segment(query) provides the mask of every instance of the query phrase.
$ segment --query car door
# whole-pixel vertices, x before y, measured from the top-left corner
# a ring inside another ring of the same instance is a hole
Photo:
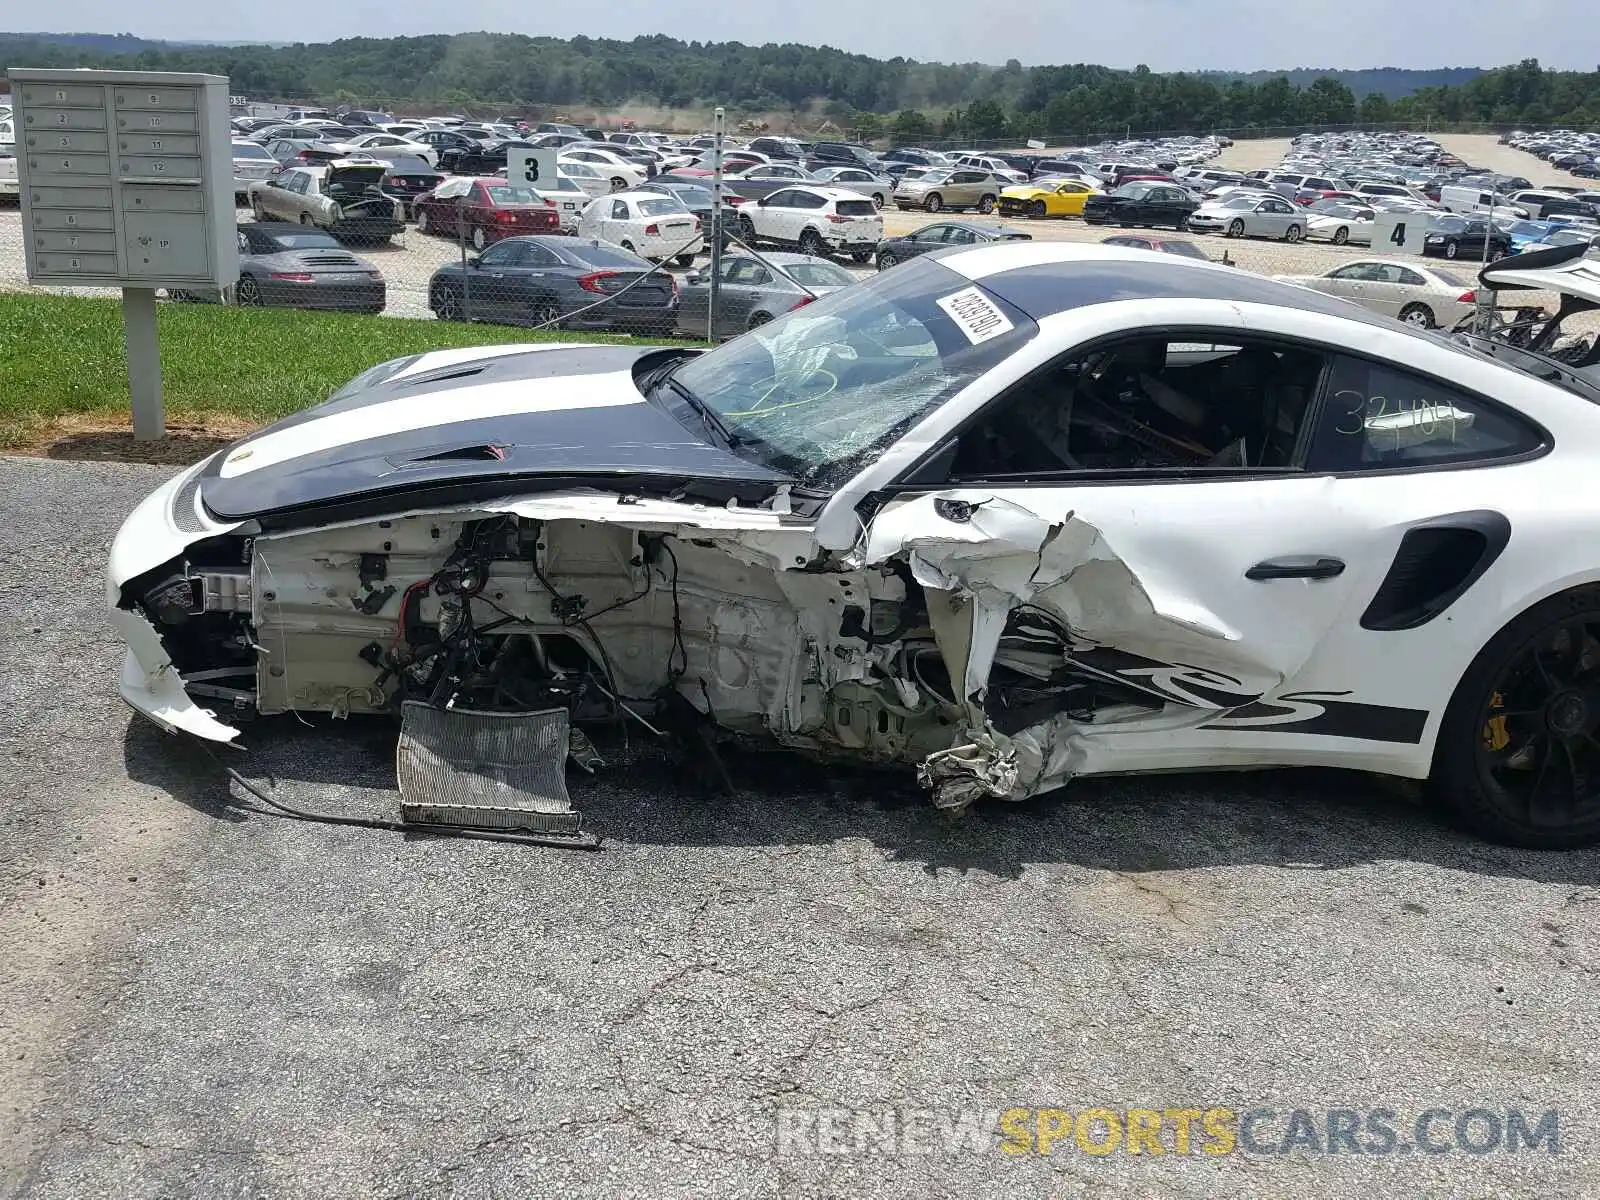
[[[1403,281],[1408,272],[1397,264],[1389,263],[1370,264],[1367,275],[1362,284],[1363,290],[1362,302],[1368,307],[1389,316],[1396,316],[1412,298],[1412,289],[1406,287]]]
[[[1358,262],[1345,265],[1324,276],[1318,286],[1320,291],[1359,303],[1363,302],[1366,296],[1365,287],[1376,264]]]
[[[1294,218],[1293,208],[1289,203],[1274,199],[1267,199],[1258,204],[1255,209],[1252,233],[1277,238],[1284,237],[1290,224]]]
[[[469,260],[470,290],[470,306],[473,317],[503,322],[511,319],[519,308],[521,278],[518,269],[523,263],[522,244],[513,239],[492,244],[473,260]]]
[[[603,216],[600,223],[602,239],[618,244],[624,241],[630,241],[637,247],[638,242],[635,236],[629,203],[626,199],[613,198],[610,202],[602,207]]]
[[[771,271],[756,258],[738,257],[724,263],[725,271],[723,285],[719,293],[718,327],[721,336],[734,336],[745,331],[762,287],[771,285],[772,279]]]
[[[925,227],[904,240],[911,246],[911,255],[920,255],[939,249],[948,243],[952,228],[948,223],[943,223]]]
[[[1387,572],[1404,529],[1454,504],[1428,476],[1402,476],[1399,486],[1347,490],[1347,505],[1332,503],[1338,483],[1304,466],[1326,423],[1343,418],[1317,403],[1336,351],[1259,331],[1165,328],[1107,339],[1060,355],[993,399],[886,488],[858,543],[867,564],[903,561],[927,593],[931,624],[958,696],[981,700],[1015,610],[1025,607],[1063,640],[1065,656],[1076,669],[1147,696],[1156,706],[1151,754],[1181,730],[1241,728],[1335,734],[1329,713],[1377,730],[1373,739],[1419,740],[1426,713],[1389,711],[1383,695],[1349,697],[1348,688],[1301,692],[1305,670],[1323,645],[1359,632],[1357,621]],[[1189,434],[1163,433],[1140,416],[1145,408],[1184,413]],[[1183,394],[1184,406],[1150,404],[1165,387]],[[1372,388],[1352,383],[1339,391],[1376,396]],[[1326,682],[1349,663],[1320,666]]]

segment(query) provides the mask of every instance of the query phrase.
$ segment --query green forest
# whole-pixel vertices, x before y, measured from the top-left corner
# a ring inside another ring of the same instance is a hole
[[[823,117],[862,136],[1088,138],[1132,133],[1235,132],[1320,125],[1401,124],[1600,125],[1600,74],[1546,70],[1534,59],[1494,70],[1297,72],[1250,76],[1118,70],[1094,65],[1039,66],[923,63],[898,57],[882,60],[825,47],[687,42],[659,35],[626,41],[489,34],[346,40],[277,46],[159,44],[124,35],[9,35],[0,35],[0,66],[76,66],[208,71],[229,75],[233,92],[261,100],[306,100],[414,110],[465,110],[535,116],[595,114],[630,103],[680,109],[726,104],[733,116],[773,112]]]

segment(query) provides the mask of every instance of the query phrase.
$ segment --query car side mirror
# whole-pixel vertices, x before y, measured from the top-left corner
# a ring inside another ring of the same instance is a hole
[[[466,261],[467,268],[479,268],[481,265],[481,259],[477,256],[471,256]]]
[[[692,270],[685,277],[685,282],[689,284],[698,284],[704,281],[702,274],[699,270]]]

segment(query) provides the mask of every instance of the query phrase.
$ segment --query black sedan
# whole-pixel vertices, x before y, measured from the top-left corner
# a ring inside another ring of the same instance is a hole
[[[385,310],[386,285],[377,267],[351,253],[325,230],[288,222],[249,222],[238,225],[239,273],[234,302],[241,307],[275,306],[378,314]],[[169,298],[179,301],[219,303],[221,296],[215,289],[185,291],[169,290]]]
[[[712,228],[712,215],[714,204],[714,194],[710,188],[693,179],[665,174],[641,185],[633,190],[674,196],[700,220],[702,229],[709,235]],[[725,193],[722,206],[723,249],[728,249],[728,238],[738,233],[738,205]]]
[[[382,190],[402,205],[405,217],[411,218],[413,202],[419,197],[427,194],[444,181],[445,176],[435,170],[424,160],[415,156],[401,155],[391,160],[380,184]]]
[[[596,240],[547,235],[505,238],[468,261],[465,268],[453,261],[437,269],[429,281],[429,307],[441,320],[471,320],[503,324],[670,335],[676,327],[677,293],[673,277],[659,270],[645,279],[653,264],[615,246]]]
[[[1490,224],[1485,217],[1449,214],[1436,219],[1432,230],[1425,235],[1422,252],[1424,256],[1440,256],[1450,259],[1465,258],[1479,261],[1484,257],[1486,237],[1488,242],[1488,258],[1494,261],[1511,253],[1512,239],[1509,233]]]
[[[507,168],[509,151],[518,148],[533,148],[533,142],[523,139],[500,139],[480,142],[468,147],[453,147],[442,149],[439,154],[440,169],[451,173],[477,176],[492,175]]]
[[[1190,216],[1198,207],[1197,201],[1185,190],[1175,185],[1147,182],[1132,182],[1117,188],[1109,194],[1087,196],[1083,216],[1087,224],[1118,224],[1134,226],[1169,226],[1177,230],[1184,229]]]
[[[968,245],[1000,241],[1031,241],[1031,235],[996,224],[969,222],[945,222],[926,226],[909,235],[886,239],[879,243],[875,256],[878,271],[886,270],[906,260],[953,245]]]

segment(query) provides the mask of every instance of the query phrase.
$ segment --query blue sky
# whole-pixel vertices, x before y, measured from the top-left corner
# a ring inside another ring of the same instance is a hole
[[[271,4],[230,5],[208,0],[150,0],[132,7],[123,0],[55,0],[46,9],[30,10],[28,24],[63,31],[130,32],[150,38],[326,41],[349,36],[382,36],[483,30],[557,36],[627,37],[661,32],[689,40],[789,41],[832,46],[876,56],[954,62],[1095,63],[1128,68],[1142,61],[1154,70],[1494,66],[1533,56],[1550,66],[1594,71],[1600,59],[1600,0],[1455,0],[1448,4],[1393,0],[929,0],[864,5],[858,0],[811,0],[779,6],[745,0],[601,0],[597,3],[530,3],[526,0],[339,0],[274,0]]]

